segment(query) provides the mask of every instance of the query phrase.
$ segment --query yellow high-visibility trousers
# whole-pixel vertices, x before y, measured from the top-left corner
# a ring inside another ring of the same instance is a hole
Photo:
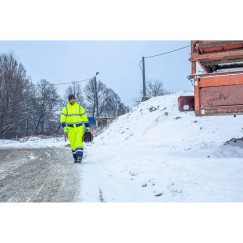
[[[75,123],[73,126],[74,127],[69,127],[68,134],[68,138],[70,142],[70,144],[72,151],[74,159],[77,159],[79,157],[83,158],[83,143],[84,127],[83,125],[76,127]]]

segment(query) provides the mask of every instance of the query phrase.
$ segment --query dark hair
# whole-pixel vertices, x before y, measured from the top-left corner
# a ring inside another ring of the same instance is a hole
[[[73,94],[69,94],[68,97],[69,102],[73,97],[75,100],[75,96]]]

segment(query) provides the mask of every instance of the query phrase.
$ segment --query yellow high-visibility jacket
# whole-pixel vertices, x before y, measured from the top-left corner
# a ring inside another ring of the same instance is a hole
[[[60,118],[60,122],[63,124],[64,122],[66,125],[70,125],[77,124],[75,125],[83,124],[83,123],[88,125],[88,117],[86,112],[84,108],[76,102],[72,105],[68,102],[69,103],[65,106],[63,108],[61,112]]]

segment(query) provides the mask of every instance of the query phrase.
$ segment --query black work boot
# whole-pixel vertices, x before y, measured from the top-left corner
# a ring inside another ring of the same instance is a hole
[[[75,151],[71,151],[73,152],[74,163],[77,163],[77,157],[75,153]]]
[[[82,161],[82,157],[77,157],[77,163],[81,163]]]

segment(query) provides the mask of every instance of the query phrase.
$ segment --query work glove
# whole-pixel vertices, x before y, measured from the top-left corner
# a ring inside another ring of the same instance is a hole
[[[64,132],[64,133],[68,133],[69,129],[69,127],[67,126],[63,128]]]
[[[86,127],[86,131],[89,132],[90,130],[90,128],[88,127]]]

